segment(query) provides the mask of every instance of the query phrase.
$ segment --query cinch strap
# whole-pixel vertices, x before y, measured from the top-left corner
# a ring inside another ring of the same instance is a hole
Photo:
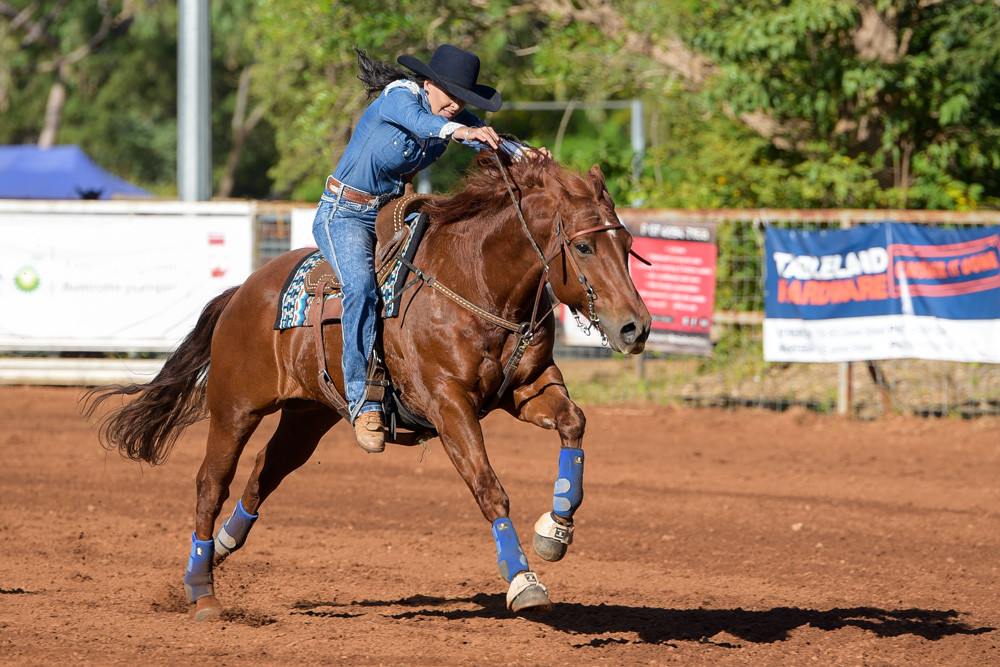
[[[498,557],[498,568],[503,579],[509,583],[515,575],[523,571],[529,571],[528,562],[521,548],[512,523],[508,517],[501,517],[492,523],[492,530],[495,540]]]
[[[559,476],[554,486],[553,509],[555,514],[566,519],[571,519],[574,513],[582,502],[583,494],[582,482],[584,459],[584,450],[576,448],[562,448],[560,452],[559,465]]]
[[[192,603],[203,597],[214,595],[212,568],[212,562],[214,555],[214,540],[198,540],[195,533],[192,533],[192,543],[191,552],[184,580],[184,588],[188,598]]]

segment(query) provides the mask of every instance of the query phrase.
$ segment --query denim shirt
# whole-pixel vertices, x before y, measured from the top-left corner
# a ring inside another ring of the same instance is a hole
[[[440,158],[448,146],[449,136],[462,125],[473,127],[484,126],[483,121],[465,108],[451,120],[431,112],[426,90],[411,81],[400,80],[390,84],[367,108],[358,123],[333,175],[340,182],[373,195],[400,195],[403,191],[406,176],[425,168]],[[476,147],[475,141],[468,144]]]

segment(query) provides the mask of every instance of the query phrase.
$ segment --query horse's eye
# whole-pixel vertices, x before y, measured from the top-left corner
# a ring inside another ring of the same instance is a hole
[[[589,255],[593,254],[593,250],[589,244],[583,243],[577,243],[573,248],[581,255]]]

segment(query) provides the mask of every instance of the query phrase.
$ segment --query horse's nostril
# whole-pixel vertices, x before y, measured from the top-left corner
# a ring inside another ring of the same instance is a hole
[[[622,341],[628,344],[634,343],[636,339],[637,327],[634,322],[630,322],[621,328],[620,332]]]

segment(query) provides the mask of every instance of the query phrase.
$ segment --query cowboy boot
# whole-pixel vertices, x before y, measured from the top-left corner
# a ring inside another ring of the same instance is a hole
[[[354,426],[357,444],[368,453],[382,453],[385,448],[385,429],[382,422],[382,412],[372,411],[358,415],[354,422]]]

